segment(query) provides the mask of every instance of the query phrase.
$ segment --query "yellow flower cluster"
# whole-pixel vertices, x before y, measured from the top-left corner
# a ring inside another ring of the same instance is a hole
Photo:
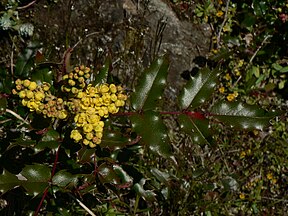
[[[19,96],[22,100],[21,102],[23,106],[25,106],[29,108],[31,112],[42,113],[46,117],[53,117],[61,119],[65,119],[67,116],[67,112],[64,107],[65,104],[61,98],[57,98],[51,94],[50,89],[50,84],[45,82],[41,85],[37,85],[37,83],[29,80],[28,79],[24,80],[17,79],[15,82],[16,88],[12,90],[12,93]]]
[[[232,101],[236,99],[238,96],[238,92],[235,91],[234,93],[227,94],[229,95],[226,97],[228,101]]]
[[[72,70],[69,74],[65,74],[62,78],[63,85],[61,87],[62,92],[70,92],[74,94],[76,94],[81,91],[85,88],[87,79],[89,79],[91,75],[91,71],[89,67],[84,67],[86,66],[82,65],[79,67],[75,67],[73,71]]]
[[[88,85],[85,91],[79,91],[75,99],[68,103],[69,108],[75,115],[74,120],[76,127],[71,133],[70,137],[75,140],[76,143],[81,141],[84,145],[88,145],[92,148],[101,143],[101,139],[103,135],[103,131],[104,123],[100,118],[108,118],[109,114],[114,114],[118,112],[120,107],[124,106],[128,96],[123,93],[123,88],[120,86],[116,86],[113,84],[103,84],[96,86]]]
[[[66,101],[51,94],[50,89],[50,84],[46,83],[40,85],[27,79],[23,81],[19,79],[15,81],[16,87],[13,91],[13,94],[18,95],[22,100],[22,104],[30,109],[31,112],[36,112],[44,115],[44,117],[48,117],[60,119],[68,119],[68,110],[74,117],[74,121],[75,127],[70,136],[76,143],[80,142],[91,147],[95,147],[96,145],[101,143],[101,139],[103,135],[104,122],[102,118],[108,118],[109,114],[114,114],[118,112],[120,107],[124,107],[127,96],[121,86],[117,86],[113,84],[102,84],[95,86],[89,85],[87,86],[88,79],[90,78],[91,74],[90,68],[83,66],[75,67],[73,71],[63,76],[61,91],[69,94]]]

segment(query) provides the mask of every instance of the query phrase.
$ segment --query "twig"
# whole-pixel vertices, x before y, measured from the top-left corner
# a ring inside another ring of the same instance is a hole
[[[91,33],[90,33],[86,35],[84,35],[86,36],[82,38],[72,47],[72,51],[76,46],[79,46],[77,45],[85,39],[91,36],[101,33],[102,32],[93,32]]]
[[[228,17],[228,12],[230,0],[227,0],[225,9],[225,13],[223,22],[221,24],[217,37],[217,50],[220,46],[220,43],[221,33],[226,22]]]
[[[261,44],[254,53],[252,57],[250,58],[249,62],[245,68],[245,71],[249,70],[248,69],[251,65],[253,61],[257,54],[264,45],[265,43],[268,39],[268,38],[272,37],[271,35],[267,35],[263,40]],[[232,87],[233,89],[242,78],[242,75],[239,76],[239,77],[233,85]]]
[[[11,114],[15,117],[20,120],[24,123],[28,125],[29,125],[29,122],[28,122],[22,118],[22,117],[13,111],[9,109],[6,109],[6,112]]]
[[[81,207],[92,216],[96,216],[87,206],[78,199],[72,195],[73,194],[68,193],[69,196],[78,202]]]
[[[36,0],[35,0],[31,2],[26,5],[21,7],[17,7],[17,10],[20,10],[25,9],[31,6],[38,1]]]
[[[41,200],[34,214],[34,216],[37,216],[41,208],[46,196],[47,196],[48,191],[49,187],[50,186],[47,186],[43,193]],[[54,175],[56,170],[56,167],[58,160],[60,148],[60,145],[59,145],[56,153],[55,158],[53,165],[53,167],[51,173],[51,177],[49,181],[50,182],[52,182],[52,179]]]

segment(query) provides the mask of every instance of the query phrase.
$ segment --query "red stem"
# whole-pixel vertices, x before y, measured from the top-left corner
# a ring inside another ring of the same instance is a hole
[[[49,181],[50,184],[51,182],[56,170],[57,163],[59,156],[60,145],[59,145],[56,153],[54,162],[53,167],[51,173],[51,177]],[[37,216],[40,210],[45,199],[45,196],[46,198],[48,192],[49,186],[47,186],[44,191],[43,194],[43,195],[39,204],[36,211],[35,210],[34,216]]]
[[[192,118],[197,119],[205,119],[205,115],[204,114],[200,112],[186,111],[161,111],[158,113],[165,115],[180,115],[182,114],[187,115]],[[137,114],[140,114],[137,112],[119,112],[121,113],[117,113],[113,115],[120,116],[129,116]]]

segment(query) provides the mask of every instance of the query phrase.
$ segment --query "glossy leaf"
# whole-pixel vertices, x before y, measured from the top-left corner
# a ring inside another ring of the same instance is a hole
[[[52,84],[52,81],[54,77],[53,76],[53,72],[49,69],[51,68],[37,68],[36,70],[32,72],[31,76],[31,80],[37,82],[37,84],[42,84],[40,83],[46,82]]]
[[[132,184],[133,180],[133,178],[129,176],[127,172],[124,170],[123,169],[123,168],[118,165],[114,164],[116,165],[113,165],[113,169],[118,176],[120,177],[122,185],[123,183],[126,184]]]
[[[45,165],[40,164],[37,164],[33,165],[26,165],[22,171],[20,173],[23,179],[21,182],[21,184],[29,194],[36,195],[34,194],[42,193],[49,184],[49,180],[51,175],[51,171],[49,167]]]
[[[16,175],[14,175],[9,172],[5,170],[3,170],[3,172],[0,176],[0,190],[2,193],[6,193],[7,191],[12,189],[17,186],[19,186],[19,182],[20,182]]]
[[[179,96],[179,105],[182,110],[187,108],[191,106],[194,109],[203,104],[206,100],[210,98],[217,83],[217,76],[219,75],[219,71],[217,69],[213,70],[211,70],[207,68],[200,69],[196,76],[192,77],[191,78],[187,83],[182,91]]]
[[[49,130],[48,131],[42,138],[38,143],[35,148],[39,150],[44,150],[45,148],[56,149],[58,148],[59,144],[60,134],[55,130],[51,130],[53,129]]]
[[[110,67],[111,67],[111,59],[108,57],[105,62],[105,63],[100,70],[98,74],[95,75],[95,80],[93,82],[94,85],[106,83],[107,81],[108,76]]]
[[[195,144],[203,145],[208,144],[210,145],[212,142],[212,135],[209,129],[209,120],[207,119],[199,119],[193,118],[190,116],[182,114],[178,116],[178,121],[182,130],[190,136]]]
[[[35,54],[36,54],[38,47],[39,49],[39,44],[37,43],[30,43],[27,47],[21,54],[18,58],[16,62],[15,73],[16,76],[24,77],[28,77],[30,74],[31,70],[33,66],[34,59],[33,59]]]
[[[104,183],[119,184],[121,183],[119,176],[116,174],[112,166],[108,165],[105,162],[98,167],[98,172],[100,181],[104,184]]]
[[[54,175],[52,179],[52,183],[60,187],[65,187],[69,186],[71,187],[76,185],[78,180],[77,175],[74,175],[64,170],[61,170]]]
[[[77,153],[78,159],[80,164],[81,163],[85,163],[92,162],[93,160],[93,158],[95,154],[95,149],[88,149],[87,146],[83,146]]]
[[[129,142],[129,138],[123,136],[122,133],[115,131],[104,131],[102,139],[102,142],[100,144],[101,147],[115,148],[122,147],[127,146],[125,145]]]
[[[159,99],[161,99],[164,89],[168,72],[169,63],[167,58],[168,57],[164,56],[157,59],[153,62],[149,68],[145,70],[142,76],[140,77],[139,82],[135,89],[134,93],[131,96],[131,104],[133,109],[138,110],[151,110],[156,108]]]
[[[263,129],[264,127],[269,125],[269,120],[275,116],[276,116],[276,113],[268,113],[264,110],[256,106],[244,104],[240,102],[223,102],[219,101],[221,102],[215,103],[211,109],[211,115],[218,120],[223,122],[227,125],[238,128],[243,129]]]
[[[141,114],[137,114],[130,116],[130,119],[132,123],[132,128],[136,133],[142,137],[140,141],[140,143],[144,143],[143,144],[148,146],[153,152],[158,154],[166,158],[171,157],[171,150],[169,142],[169,139],[167,135],[167,129],[163,122],[163,121],[160,114],[152,111],[148,111]]]
[[[144,199],[148,201],[154,201],[156,196],[156,195],[153,191],[149,190],[145,190],[144,187],[146,181],[145,179],[141,179],[140,182],[135,184],[133,188],[136,192],[138,194]]]

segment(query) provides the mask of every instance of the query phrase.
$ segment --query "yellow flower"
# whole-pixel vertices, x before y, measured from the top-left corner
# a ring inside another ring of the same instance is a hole
[[[272,173],[268,173],[266,177],[267,177],[268,180],[272,180],[273,178],[273,177]]]
[[[109,87],[107,85],[103,84],[104,85],[100,85],[99,88],[100,89],[99,92],[103,93],[107,93],[109,91]]]
[[[233,101],[235,98],[234,94],[230,94],[226,97],[228,101]]]
[[[219,88],[219,92],[223,94],[225,92],[225,88],[223,86]]]
[[[24,92],[23,90],[19,92],[19,97],[23,99],[24,97],[25,99],[26,95],[25,90]]]
[[[61,111],[58,113],[58,118],[61,119],[65,119],[67,116],[67,111],[65,110]]]
[[[70,136],[70,138],[74,139],[77,143],[78,142],[82,139],[82,135],[80,134],[78,130],[72,130]]]
[[[231,77],[229,73],[225,73],[227,74],[223,77],[228,81],[231,80]]]
[[[235,68],[237,69],[234,69],[235,74],[236,76],[240,76],[241,74],[239,70],[240,69]]]
[[[223,32],[230,32],[231,30],[230,26],[226,24],[223,28]]]
[[[34,93],[32,91],[28,90],[26,92],[26,97],[30,99],[32,99],[34,97]]]
[[[218,11],[216,14],[217,17],[222,17],[224,13],[222,12],[224,11]]]
[[[233,94],[235,98],[239,96],[237,95],[239,95],[237,91],[234,91]]]
[[[36,101],[40,101],[44,99],[45,95],[44,93],[40,92],[36,92],[34,96]]]
[[[246,156],[246,152],[244,151],[243,150],[240,154],[240,158],[242,159]]]
[[[223,1],[222,0],[218,0],[218,4],[221,5],[223,4]]]
[[[92,131],[93,129],[93,125],[91,124],[85,124],[83,127],[83,129],[84,133],[88,133]]]
[[[27,80],[27,79],[23,81],[23,85],[26,87],[29,87],[30,83],[30,80]]]
[[[115,84],[110,84],[109,89],[110,87],[110,92],[115,94],[117,91],[117,86],[116,88]]]
[[[36,82],[30,82],[29,86],[28,87],[31,91],[35,90],[37,87],[37,86]]]
[[[239,198],[243,200],[244,198],[245,200],[245,194],[244,193],[240,193]]]

